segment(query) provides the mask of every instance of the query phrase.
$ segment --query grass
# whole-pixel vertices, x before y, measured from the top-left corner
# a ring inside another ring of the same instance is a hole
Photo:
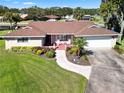
[[[0,93],[84,93],[85,88],[86,86],[87,80],[83,77],[79,75],[65,70],[61,68],[53,61],[47,61],[44,59],[38,56],[31,54],[25,54],[21,55],[10,52],[9,51],[1,50],[0,53]]]
[[[11,31],[12,30],[0,30],[0,36],[6,35],[7,33]],[[1,39],[0,40],[0,49],[2,46],[2,49],[5,45],[5,40]]]

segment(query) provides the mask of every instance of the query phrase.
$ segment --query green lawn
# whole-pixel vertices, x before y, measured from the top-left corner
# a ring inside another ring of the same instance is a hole
[[[0,30],[0,36],[6,35],[7,33],[11,31],[12,30]],[[1,39],[0,40],[0,48],[5,46],[5,40]]]
[[[84,93],[85,88],[87,83],[87,80],[83,77],[79,75],[65,70],[61,68],[53,61],[47,61],[44,59],[38,56],[31,54],[25,54],[21,55],[10,52],[9,51],[1,50],[0,53],[0,93]]]

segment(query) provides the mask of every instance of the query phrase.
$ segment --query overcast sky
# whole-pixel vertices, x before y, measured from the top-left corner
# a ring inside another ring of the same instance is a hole
[[[99,8],[100,4],[101,4],[101,0],[0,0],[0,5],[9,6],[7,7],[14,8],[21,8],[35,6],[35,5],[40,7],[44,7],[43,8],[56,6],[61,7],[74,7],[72,8],[76,7],[89,8]]]

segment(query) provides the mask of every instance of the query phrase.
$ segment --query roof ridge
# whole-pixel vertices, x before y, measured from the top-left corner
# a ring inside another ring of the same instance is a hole
[[[82,29],[81,29],[74,34],[77,34],[87,29],[91,26],[93,25],[87,25],[87,26],[83,28],[82,26]]]

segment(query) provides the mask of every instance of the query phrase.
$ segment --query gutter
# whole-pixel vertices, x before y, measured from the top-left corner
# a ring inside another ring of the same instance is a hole
[[[42,37],[46,37],[44,36],[0,36],[0,38],[24,38],[22,37],[26,38],[25,37],[29,38],[33,38],[37,37],[35,38]]]
[[[119,36],[121,34],[102,34],[100,35],[75,35],[75,37],[81,37],[94,36]]]

